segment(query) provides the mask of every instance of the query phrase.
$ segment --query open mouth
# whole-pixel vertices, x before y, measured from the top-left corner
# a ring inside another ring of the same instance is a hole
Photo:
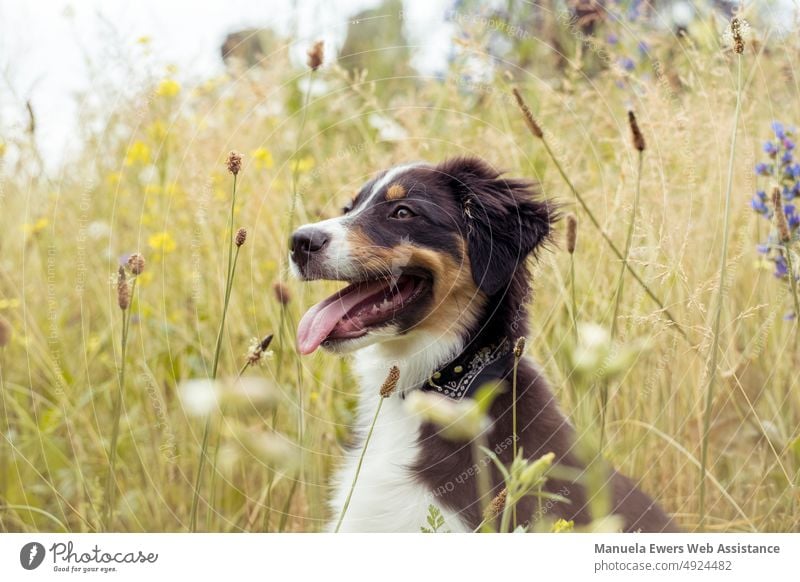
[[[402,313],[421,298],[429,287],[429,283],[426,277],[404,274],[397,278],[383,278],[353,283],[312,307],[305,314],[298,325],[297,338],[298,348],[301,354],[306,355],[312,353],[324,342],[338,341],[358,338],[377,328],[385,326],[395,320]]]

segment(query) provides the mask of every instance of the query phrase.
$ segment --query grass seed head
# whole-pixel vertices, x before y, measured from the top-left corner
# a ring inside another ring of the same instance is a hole
[[[400,372],[398,366],[392,366],[380,390],[380,396],[383,398],[388,398],[393,394],[397,386],[400,376]]]
[[[234,240],[237,247],[241,247],[246,241],[247,235],[247,231],[243,226],[237,230]]]
[[[124,312],[130,305],[131,296],[130,293],[130,288],[125,270],[121,265],[118,271],[117,287],[118,295],[118,305]]]
[[[628,110],[628,116],[629,124],[631,129],[633,144],[636,150],[641,152],[644,151],[646,146],[644,138],[637,121],[635,114],[632,110]]]
[[[516,340],[513,351],[514,357],[519,360],[523,354],[525,349],[526,341],[525,337],[521,336]]]
[[[320,40],[315,42],[307,52],[308,57],[307,64],[312,71],[316,71],[323,63],[324,59],[324,41]]]
[[[576,248],[577,236],[577,220],[574,214],[569,213],[567,217],[566,244],[569,254],[574,254]]]
[[[519,107],[523,114],[526,124],[533,135],[542,140],[544,137],[542,129],[536,121],[530,109],[522,97],[517,88],[513,88],[513,93]]]
[[[507,489],[503,488],[492,500],[485,510],[484,517],[487,521],[495,518],[504,511],[507,498]]]
[[[289,289],[286,285],[279,281],[274,283],[273,287],[273,291],[276,299],[281,305],[286,306],[291,302],[291,293]]]
[[[134,276],[138,276],[144,272],[146,263],[143,255],[137,253],[133,253],[129,258],[127,262],[127,266],[130,271]]]
[[[243,159],[242,154],[234,150],[228,154],[228,157],[226,163],[228,171],[236,177],[241,169]]]
[[[788,243],[791,239],[791,232],[789,228],[786,216],[784,211],[782,198],[780,189],[776,186],[773,190],[772,195],[772,200],[774,207],[774,212],[776,225],[778,232],[780,241],[783,243]]]

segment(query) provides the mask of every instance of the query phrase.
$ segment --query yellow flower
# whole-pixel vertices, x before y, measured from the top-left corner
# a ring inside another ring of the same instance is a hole
[[[116,187],[120,182],[121,178],[121,174],[118,172],[113,172],[108,174],[106,178],[107,183],[111,187]]]
[[[177,96],[181,89],[180,83],[173,79],[166,78],[160,82],[156,89],[156,95],[167,98],[171,98]]]
[[[125,161],[125,166],[131,166],[137,163],[145,164],[149,162],[151,154],[150,149],[145,143],[137,140],[131,144],[126,154]]]
[[[49,222],[47,218],[42,217],[32,224],[28,223],[23,225],[23,230],[26,234],[33,235],[37,234],[44,230],[48,226]]]
[[[136,41],[139,44],[143,45],[147,45],[152,41],[151,37],[147,35],[143,35],[143,36],[138,37]]]
[[[172,236],[166,231],[165,231],[151,235],[148,240],[148,245],[155,251],[165,253],[173,252],[176,248],[176,243]]]
[[[299,173],[304,173],[309,171],[316,165],[314,160],[311,156],[307,156],[294,162],[293,170],[295,170]]]
[[[162,120],[157,120],[147,128],[147,132],[152,141],[160,145],[168,136],[168,130],[166,125]]]
[[[251,152],[250,156],[254,162],[256,169],[267,169],[272,168],[274,164],[273,157],[270,151],[260,146],[259,148]]]
[[[20,300],[15,298],[16,299],[0,299],[0,310],[9,309],[14,309],[20,306]]]

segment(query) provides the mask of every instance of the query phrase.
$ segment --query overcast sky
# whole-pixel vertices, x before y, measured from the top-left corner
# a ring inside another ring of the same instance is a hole
[[[0,0],[0,130],[26,123],[23,103],[29,99],[36,113],[38,142],[50,169],[58,168],[75,123],[77,108],[74,93],[87,89],[89,82],[88,60],[98,66],[110,50],[122,49],[122,56],[138,54],[137,39],[143,36],[151,37],[151,50],[157,65],[175,64],[178,68],[178,79],[192,80],[211,76],[221,71],[220,46],[227,33],[243,28],[268,26],[286,34],[296,26],[300,37],[294,52],[301,58],[310,40],[323,37],[331,47],[340,45],[344,38],[348,18],[363,9],[380,4],[376,0],[153,0]],[[409,3],[405,10],[411,42],[423,44],[424,57],[418,61],[431,71],[444,67],[450,32],[444,21],[445,10],[453,0],[427,0]],[[124,83],[126,77],[120,76],[117,82]],[[113,78],[113,70],[105,73]]]

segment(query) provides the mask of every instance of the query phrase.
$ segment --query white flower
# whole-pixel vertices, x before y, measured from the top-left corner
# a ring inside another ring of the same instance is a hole
[[[183,381],[178,388],[179,396],[187,413],[193,416],[198,416],[203,417],[207,416],[217,409],[219,404],[219,386],[216,381],[209,379],[192,379]]]
[[[455,400],[432,392],[423,392],[418,390],[411,393],[405,400],[409,411],[420,416],[424,420],[437,425],[440,429],[440,435],[450,440],[457,441],[465,441],[473,439],[483,433],[489,427],[489,421],[480,409],[478,403],[472,399]]]

